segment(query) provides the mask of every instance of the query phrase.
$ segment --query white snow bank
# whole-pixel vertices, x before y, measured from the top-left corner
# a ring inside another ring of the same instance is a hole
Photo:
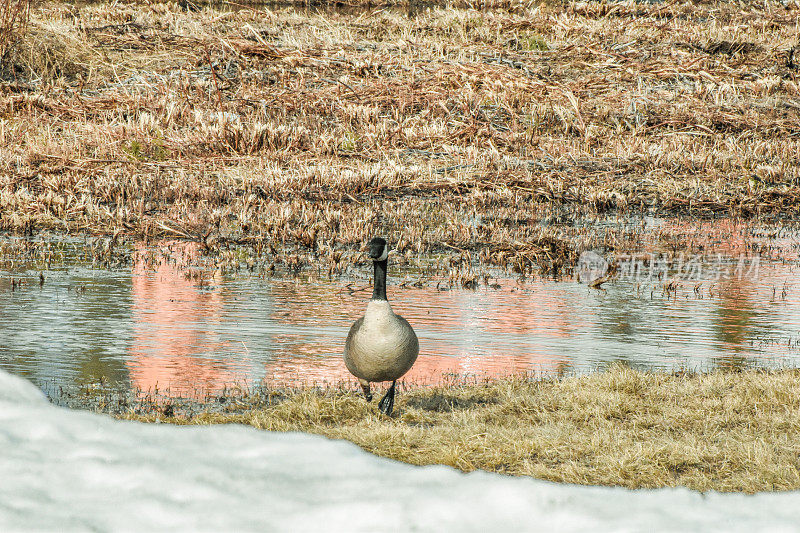
[[[701,494],[683,489],[644,491],[563,485],[484,473],[463,474],[446,467],[416,467],[372,456],[349,443],[302,434],[272,433],[239,426],[180,427],[116,421],[104,416],[58,408],[47,403],[32,384],[0,371],[0,531],[34,530],[183,531],[459,531],[800,531],[800,493],[747,495]]]
[[[48,403],[44,393],[29,382],[23,379],[15,377],[0,369],[0,406],[5,407],[6,404],[15,404],[30,405],[41,404],[45,405]]]

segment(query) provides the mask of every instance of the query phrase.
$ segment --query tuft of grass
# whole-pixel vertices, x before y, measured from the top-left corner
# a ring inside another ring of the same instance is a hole
[[[535,33],[523,35],[518,40],[520,50],[529,51],[547,51],[551,49],[542,35]]]
[[[491,383],[414,389],[399,395],[394,419],[384,416],[357,394],[343,390],[305,390],[282,394],[278,402],[229,413],[208,412],[189,417],[126,413],[119,418],[149,422],[157,421],[178,424],[210,424],[239,423],[270,431],[301,431],[352,441],[368,452],[417,465],[444,464],[466,471],[482,470],[570,483],[646,488],[684,486],[695,490],[739,491],[748,492],[800,489],[800,370],[654,374],[616,365],[605,372],[553,380],[502,379]]]
[[[6,60],[12,50],[25,35],[30,15],[30,0],[0,0],[0,73],[4,72]]]
[[[350,132],[346,132],[342,137],[340,144],[340,150],[344,152],[352,152],[356,150],[357,146],[357,139],[354,133]]]

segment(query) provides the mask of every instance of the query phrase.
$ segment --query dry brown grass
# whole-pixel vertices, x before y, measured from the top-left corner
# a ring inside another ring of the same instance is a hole
[[[14,51],[13,49],[24,36],[27,28],[30,12],[30,0],[0,0],[0,74],[4,73],[6,61]]]
[[[415,464],[446,464],[467,472],[478,469],[563,482],[646,488],[684,486],[697,490],[744,491],[797,490],[800,486],[800,370],[716,372],[701,374],[667,374],[642,372],[616,365],[608,371],[557,380],[502,380],[488,384],[413,389],[400,394],[394,419],[385,417],[355,393],[338,390],[311,390],[260,396],[249,411],[246,397],[227,413],[207,413],[188,418],[127,413],[123,418],[148,422],[158,421],[180,424],[240,423],[271,431],[302,431],[352,441],[371,453]]]
[[[338,269],[341,255],[380,231],[407,254],[447,252],[525,272],[535,263],[570,264],[585,236],[566,227],[536,225],[543,219],[617,211],[651,210],[697,214],[790,215],[799,212],[800,109],[795,55],[797,5],[773,2],[742,4],[677,2],[651,4],[628,3],[519,4],[510,9],[431,8],[409,17],[405,10],[323,11],[248,7],[233,11],[220,6],[186,11],[176,4],[46,5],[34,11],[28,41],[16,64],[29,80],[0,86],[0,229],[31,232],[44,228],[146,237],[171,236],[201,240],[212,249],[231,242],[268,250],[297,250],[300,266],[312,258],[325,258],[325,268]]]

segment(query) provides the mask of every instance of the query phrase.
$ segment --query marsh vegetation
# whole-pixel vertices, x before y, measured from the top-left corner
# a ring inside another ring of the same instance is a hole
[[[136,238],[177,237],[199,241],[215,252],[231,243],[274,252],[292,268],[303,268],[315,257],[337,272],[369,233],[383,233],[405,254],[468,254],[474,260],[525,272],[538,263],[557,270],[576,261],[575,248],[603,240],[577,228],[544,229],[535,221],[566,220],[608,212],[682,212],[700,216],[779,217],[798,212],[798,113],[793,3],[624,3],[512,4],[486,10],[448,5],[418,9],[306,9],[216,4],[196,9],[174,3],[130,4],[44,3],[33,9],[26,30],[4,56],[0,103],[0,229],[29,233],[43,228]]]

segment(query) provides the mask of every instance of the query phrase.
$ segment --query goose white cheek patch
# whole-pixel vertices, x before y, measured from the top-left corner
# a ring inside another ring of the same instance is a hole
[[[389,251],[388,246],[385,246],[382,255],[375,261],[383,261],[387,260]]]

